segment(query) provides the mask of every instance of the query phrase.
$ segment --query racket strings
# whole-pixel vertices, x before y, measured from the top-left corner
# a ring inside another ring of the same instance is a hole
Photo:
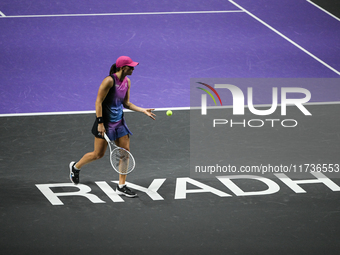
[[[115,169],[115,170],[121,174],[127,174],[133,170],[134,166],[134,160],[132,156],[130,158],[130,154],[129,152],[125,150],[120,148],[116,148],[111,154],[111,162]]]

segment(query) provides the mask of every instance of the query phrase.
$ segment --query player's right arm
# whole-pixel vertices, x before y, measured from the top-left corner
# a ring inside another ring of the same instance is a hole
[[[106,97],[109,91],[113,86],[113,81],[112,77],[108,76],[102,82],[99,88],[97,96],[95,105],[96,111],[96,116],[99,117],[103,117],[102,106],[102,104]],[[99,123],[101,124],[98,124],[98,131],[101,135],[103,138],[103,133],[105,132],[105,128],[103,123]]]

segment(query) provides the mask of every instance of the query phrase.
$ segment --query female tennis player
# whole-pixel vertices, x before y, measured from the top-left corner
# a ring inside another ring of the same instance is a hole
[[[130,90],[131,84],[130,80],[127,76],[132,74],[135,66],[139,64],[138,62],[134,62],[130,57],[124,56],[120,56],[110,70],[110,75],[103,80],[99,88],[95,104],[96,110],[96,119],[93,126],[92,131],[95,137],[94,140],[94,151],[87,153],[77,162],[71,162],[69,166],[70,170],[70,180],[77,185],[79,182],[79,175],[81,167],[95,160],[102,158],[106,151],[108,145],[103,134],[106,133],[110,140],[115,142],[116,145],[130,151],[130,140],[129,136],[132,134],[126,125],[123,114],[123,106],[128,109],[139,112],[142,112],[154,120],[156,115],[151,112],[155,109],[145,109],[137,106],[130,102]],[[125,183],[127,175],[119,175],[119,183],[116,191],[118,194],[130,197],[135,197],[136,193],[129,189]]]

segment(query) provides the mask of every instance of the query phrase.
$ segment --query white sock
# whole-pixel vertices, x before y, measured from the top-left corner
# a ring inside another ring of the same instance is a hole
[[[126,184],[121,184],[123,185],[119,185],[118,184],[119,188],[123,188]]]

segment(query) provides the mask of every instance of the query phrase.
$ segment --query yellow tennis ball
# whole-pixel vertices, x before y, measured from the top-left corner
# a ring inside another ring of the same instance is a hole
[[[171,116],[172,115],[172,111],[170,110],[169,109],[166,113],[167,116]]]

